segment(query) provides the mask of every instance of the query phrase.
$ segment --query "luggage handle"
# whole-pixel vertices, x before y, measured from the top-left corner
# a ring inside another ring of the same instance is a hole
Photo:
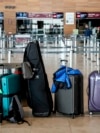
[[[100,73],[100,42],[97,43],[97,48],[99,45],[99,49],[98,62],[98,73]]]
[[[60,59],[61,65],[65,65],[68,63],[68,60],[64,59]],[[63,63],[64,63],[65,64],[63,64]]]
[[[70,55],[70,67],[73,67],[73,55],[74,51],[73,46],[73,40],[71,44]]]

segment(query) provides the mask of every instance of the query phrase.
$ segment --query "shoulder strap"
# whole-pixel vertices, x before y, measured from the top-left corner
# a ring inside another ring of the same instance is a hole
[[[24,120],[24,111],[22,106],[17,95],[14,95],[12,98],[11,105],[10,103],[9,115],[7,119],[9,121],[13,123],[23,124],[25,121],[30,127],[30,123],[28,121]]]
[[[25,49],[23,60],[24,61],[28,61],[28,56],[31,45],[32,44],[28,43],[26,48]]]
[[[2,123],[2,117],[3,113],[2,100],[2,90],[0,88],[0,123]]]

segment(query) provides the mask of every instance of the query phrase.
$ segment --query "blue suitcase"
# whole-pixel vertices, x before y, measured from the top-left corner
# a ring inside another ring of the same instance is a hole
[[[7,117],[8,116],[9,108],[10,103],[13,95],[18,94],[20,93],[21,85],[20,87],[21,84],[20,75],[14,74],[8,74],[10,75],[5,75],[1,77],[1,83],[3,95],[2,102],[3,114],[3,118]]]

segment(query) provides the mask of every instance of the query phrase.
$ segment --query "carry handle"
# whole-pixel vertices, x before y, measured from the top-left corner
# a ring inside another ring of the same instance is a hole
[[[65,65],[64,66],[67,64],[68,60],[64,59],[60,59],[61,65]]]
[[[100,72],[100,42],[97,41],[97,49],[99,46],[99,52],[98,50],[99,54],[97,54],[97,66],[98,70],[97,68],[99,74]]]

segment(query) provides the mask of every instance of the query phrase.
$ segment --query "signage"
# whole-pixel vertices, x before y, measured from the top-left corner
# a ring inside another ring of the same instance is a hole
[[[22,19],[23,18],[27,18],[28,17],[28,13],[26,12],[17,12],[16,14],[16,18]]]
[[[2,12],[0,12],[0,19],[4,19],[4,13]]]
[[[57,19],[59,19],[64,18],[64,14],[61,12],[56,12],[52,13],[52,18]]]
[[[50,13],[28,13],[28,18],[52,18],[52,14]]]
[[[76,14],[76,18],[81,19],[91,19],[92,18],[93,19],[100,18],[100,12],[77,12]]]
[[[28,13],[28,18],[47,18],[60,19],[64,17],[63,13],[61,12],[55,12],[51,13]]]
[[[72,12],[68,12],[70,13],[66,13],[66,17],[65,20],[66,22],[65,23],[69,25],[73,25],[74,23],[74,13]]]

